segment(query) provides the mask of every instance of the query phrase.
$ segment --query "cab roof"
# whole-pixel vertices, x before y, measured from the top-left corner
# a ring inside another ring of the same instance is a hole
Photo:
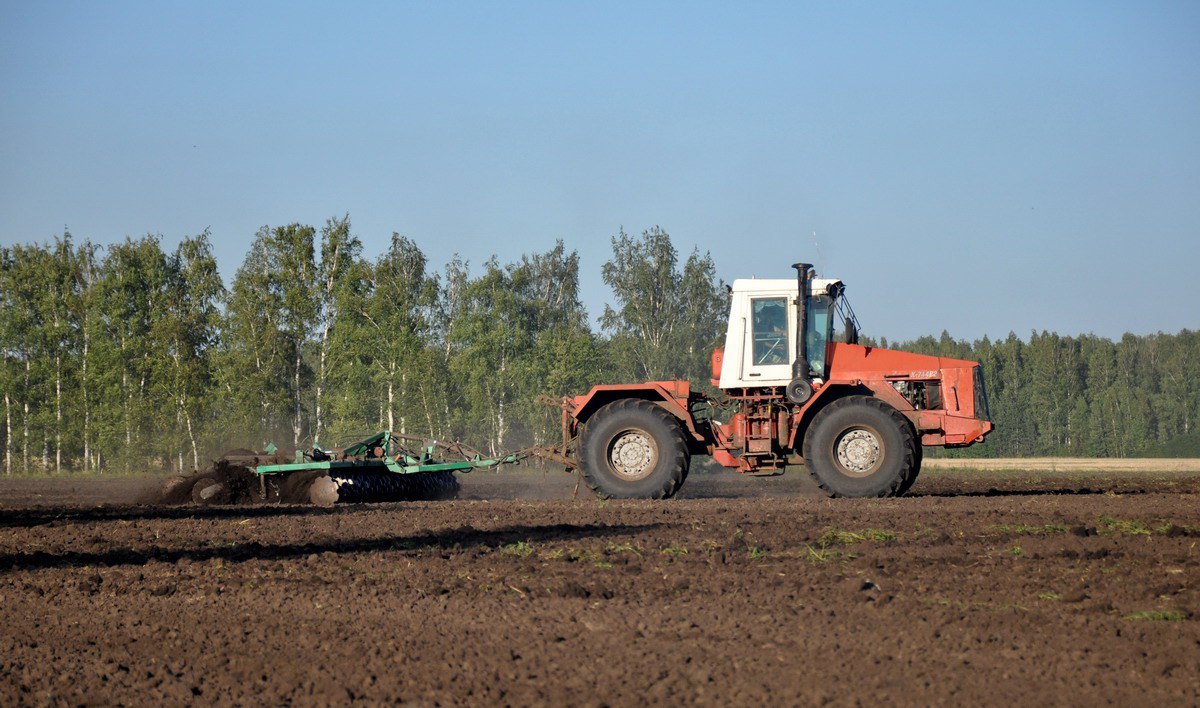
[[[798,287],[796,279],[752,279],[737,279],[732,282],[731,290],[735,293],[743,292],[752,293],[797,293]],[[815,296],[828,294],[831,286],[843,283],[840,279],[813,278],[810,282],[811,294]]]

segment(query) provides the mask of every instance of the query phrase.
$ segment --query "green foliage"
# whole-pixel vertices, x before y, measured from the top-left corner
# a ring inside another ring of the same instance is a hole
[[[994,525],[989,529],[995,533],[1005,535],[1044,535],[1065,533],[1069,530],[1066,525],[1060,524],[1032,525],[1017,524],[1013,525]]]
[[[171,301],[171,264],[157,236],[147,236],[137,240],[129,239],[112,247],[100,267],[94,302],[97,331],[94,341],[96,408],[94,412],[97,466],[115,464],[129,471],[145,460],[162,456],[163,451],[159,431],[169,423],[164,418],[174,407],[163,395],[162,383],[169,357],[161,337]]]
[[[838,545],[847,545],[867,541],[876,543],[893,541],[898,538],[898,534],[892,530],[868,528],[856,532],[836,529],[831,529],[824,532],[818,540],[818,545],[822,548],[827,548]]]
[[[1151,531],[1149,527],[1146,523],[1136,520],[1121,519],[1102,514],[1098,519],[1098,524],[1103,532],[1133,536],[1138,536],[1143,535],[1147,536],[1151,535]]]
[[[532,555],[535,549],[531,543],[527,541],[519,541],[501,546],[500,550],[502,554],[515,556],[523,558]]]
[[[314,344],[313,436],[314,443],[330,445],[329,437],[347,439],[372,427],[368,421],[372,418],[364,404],[371,399],[366,394],[369,376],[363,359],[371,352],[364,311],[371,278],[371,267],[361,258],[362,242],[351,233],[350,218],[346,216],[328,219],[321,232],[321,259],[318,270],[319,336]]]
[[[426,257],[412,240],[394,233],[389,248],[376,262],[369,292],[363,303],[362,319],[366,324],[367,339],[360,345],[361,363],[369,366],[370,389],[363,398],[381,403],[380,427],[404,434],[410,433],[410,418],[432,420],[433,413],[419,395],[419,382],[432,378],[429,358],[424,355],[432,334],[439,287],[437,277],[428,273]]]
[[[807,558],[811,564],[819,564],[827,562],[837,556],[836,552],[824,548],[814,549],[811,545],[805,544],[805,548],[807,552]]]
[[[618,308],[606,307],[601,319],[602,326],[610,335],[609,345],[615,368],[612,372],[618,381],[637,381],[688,378],[700,383],[708,379],[709,357],[725,330],[729,304],[723,285],[717,278],[711,256],[693,251],[680,271],[678,267],[678,255],[667,233],[656,226],[635,240],[622,230],[612,238],[613,258],[602,267],[603,278],[613,291]]]
[[[1141,611],[1135,612],[1125,615],[1124,619],[1130,620],[1149,621],[1158,621],[1175,622],[1187,620],[1190,616],[1189,612],[1178,610],[1168,610],[1166,611]]]
[[[166,426],[175,440],[183,441],[177,451],[180,469],[184,468],[183,458],[186,453],[193,467],[200,468],[200,450],[204,442],[202,424],[209,414],[210,398],[208,394],[215,382],[212,355],[219,343],[220,329],[219,305],[225,294],[212,250],[209,234],[206,230],[201,235],[184,239],[168,260],[167,303],[166,310],[155,332],[155,337],[168,356],[158,364],[162,367],[161,394],[169,403],[174,415]]]
[[[629,553],[641,557],[642,553],[637,548],[631,544],[622,544],[610,543],[606,549],[607,552],[614,555],[624,553]]]
[[[1151,444],[1146,447],[1143,454],[1147,457],[1182,458],[1200,458],[1200,428],[1191,432],[1174,436],[1164,442]]]
[[[230,426],[228,441],[234,446],[258,448],[265,439],[286,440],[289,414],[292,357],[296,342],[289,341],[282,316],[284,310],[278,241],[270,228],[264,226],[257,234],[243,263],[235,275],[226,306],[221,350],[217,356],[221,395],[219,402],[222,417]]]

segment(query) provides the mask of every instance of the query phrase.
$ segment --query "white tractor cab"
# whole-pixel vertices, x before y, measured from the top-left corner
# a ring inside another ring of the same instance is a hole
[[[798,374],[793,370],[799,351],[796,335],[799,325],[796,303],[800,286],[796,279],[736,279],[731,286],[731,305],[719,385],[722,390],[788,385]],[[845,287],[840,279],[811,278],[808,282],[810,291],[804,328],[806,333],[805,349],[813,384],[821,384],[827,375],[826,346],[833,339],[835,314],[840,314],[847,326],[847,342],[857,340],[857,322],[843,295]]]

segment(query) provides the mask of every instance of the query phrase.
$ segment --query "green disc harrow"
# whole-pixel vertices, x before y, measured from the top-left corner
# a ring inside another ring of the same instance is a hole
[[[208,469],[190,476],[171,478],[163,488],[163,501],[170,503],[228,504],[233,503],[310,503],[326,506],[339,502],[411,501],[453,498],[458,493],[459,484],[455,474],[517,462],[536,451],[523,451],[490,458],[459,443],[445,443],[383,431],[336,450],[324,450],[318,446],[298,451],[290,458],[281,454],[273,443],[259,452],[241,449],[227,452]]]

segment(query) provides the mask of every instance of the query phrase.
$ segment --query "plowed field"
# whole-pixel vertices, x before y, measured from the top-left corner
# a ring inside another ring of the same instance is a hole
[[[0,481],[0,704],[342,703],[351,700],[455,704],[579,704],[703,703],[724,705],[809,703],[1194,705],[1200,701],[1200,479],[1195,473],[1025,473],[1019,472],[928,472],[905,499],[831,500],[817,497],[801,474],[768,479],[694,474],[680,498],[664,502],[601,502],[575,491],[572,477],[532,474],[468,476],[459,501],[334,507],[156,507],[131,504],[144,481]]]

